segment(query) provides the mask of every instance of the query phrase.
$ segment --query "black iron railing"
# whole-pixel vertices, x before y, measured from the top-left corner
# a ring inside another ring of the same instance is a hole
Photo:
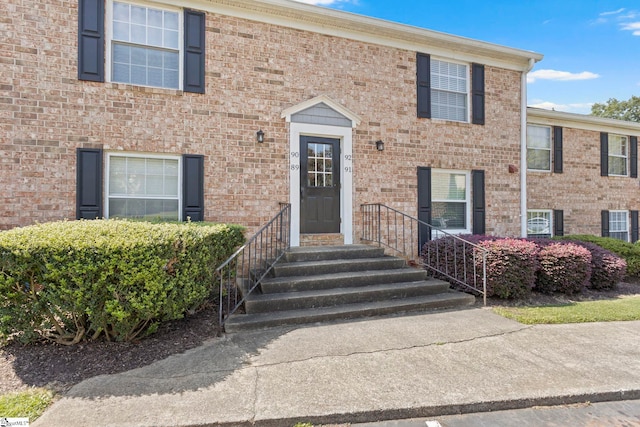
[[[269,274],[274,265],[290,247],[291,204],[281,203],[281,211],[253,236],[226,261],[216,269],[216,275],[220,281],[219,323],[222,327],[229,316],[237,311],[244,303],[248,295],[256,289],[264,277]]]
[[[363,204],[361,208],[363,218],[362,241],[376,243],[400,254],[408,260],[410,264],[419,265],[451,282],[462,286],[483,295],[483,301],[486,306],[486,271],[488,250],[451,233],[445,231],[425,222],[382,204]],[[428,240],[431,244],[425,244]]]

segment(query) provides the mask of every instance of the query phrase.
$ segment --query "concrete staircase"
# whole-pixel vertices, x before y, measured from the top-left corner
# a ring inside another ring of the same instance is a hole
[[[225,324],[226,331],[230,332],[286,325],[304,324],[339,319],[348,319],[413,311],[421,311],[470,305],[476,300],[472,295],[450,290],[447,282],[427,277],[426,271],[408,266],[402,258],[384,256],[384,249],[365,245],[349,245],[347,246],[303,247],[291,248],[274,268],[272,277],[265,279],[255,291],[247,297],[245,308],[246,314],[233,314]]]

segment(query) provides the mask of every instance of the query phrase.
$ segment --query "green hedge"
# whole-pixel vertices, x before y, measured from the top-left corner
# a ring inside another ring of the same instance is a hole
[[[242,227],[219,224],[184,223],[155,224],[121,220],[95,220],[46,223],[0,232],[0,333],[6,337],[13,336],[24,342],[32,342],[43,337],[65,344],[73,344],[85,339],[129,340],[155,331],[159,322],[181,318],[187,312],[198,308],[210,297],[214,289],[213,272],[244,240]]]
[[[640,244],[635,244],[608,237],[600,237],[589,235],[568,235],[557,239],[581,241],[593,243],[607,250],[612,252],[625,260],[627,264],[627,277],[640,278]]]

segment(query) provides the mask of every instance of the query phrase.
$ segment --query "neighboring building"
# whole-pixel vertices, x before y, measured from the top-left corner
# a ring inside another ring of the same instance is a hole
[[[640,124],[589,116],[529,108],[527,132],[527,214],[528,234],[536,235],[586,234],[608,236],[634,242],[638,240],[638,211],[640,207],[640,183],[638,176],[637,138],[640,133]]]
[[[564,173],[533,172],[526,169],[526,74],[542,55],[286,0],[169,0],[165,1],[67,0],[27,0],[3,3],[0,51],[0,229],[59,219],[126,216],[235,222],[254,230],[278,212],[280,201],[292,204],[292,243],[297,246],[305,237],[328,236],[335,242],[351,243],[359,239],[360,205],[378,201],[452,231],[513,236],[525,235],[528,223],[540,230],[562,210],[564,231],[599,233],[600,210],[608,210],[609,233],[620,233],[621,211],[627,211],[630,225],[638,208],[638,179],[598,175],[598,162],[581,164],[593,150],[573,147],[596,135],[595,147],[600,145],[599,132],[609,132],[610,152],[622,143],[612,135],[637,136],[637,126],[555,113],[531,111],[531,125],[564,126]],[[633,138],[628,138],[627,171],[621,170],[623,153],[611,152],[609,175],[634,175]],[[586,194],[573,204],[561,182]],[[579,181],[584,176],[599,184],[596,200],[589,185]],[[540,153],[535,168],[548,167]],[[528,208],[543,212],[531,217]],[[376,141],[385,143],[381,152]]]

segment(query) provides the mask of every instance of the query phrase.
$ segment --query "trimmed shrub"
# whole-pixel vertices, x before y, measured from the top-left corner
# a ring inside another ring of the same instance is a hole
[[[559,242],[547,244],[541,241],[541,247],[539,252],[540,268],[536,285],[536,290],[545,293],[561,292],[567,294],[572,294],[580,292],[588,285],[591,275],[591,253],[585,248],[579,245],[568,242]]]
[[[592,257],[591,266],[591,278],[588,287],[595,290],[602,290],[611,289],[625,278],[627,265],[624,259],[594,243],[578,241],[571,241],[585,248],[590,251]]]
[[[0,232],[0,333],[5,336],[16,335],[22,342],[30,342],[44,337],[63,344],[73,344],[85,339],[96,339],[103,335],[109,340],[125,341],[154,332],[159,322],[181,318],[186,312],[197,309],[210,297],[214,287],[213,272],[244,240],[242,228],[237,226],[189,223],[153,224],[144,222],[115,220],[94,220],[47,223]]]
[[[536,276],[539,266],[537,257],[538,249],[535,243],[521,239],[506,239],[491,240],[482,242],[479,244],[490,251],[487,264],[487,296],[496,296],[502,298],[523,298],[529,295],[535,284]]]
[[[593,243],[611,252],[624,259],[627,265],[626,277],[640,278],[640,243],[631,243],[608,237],[601,237],[589,235],[569,235],[557,238],[558,239],[585,242]]]
[[[519,239],[503,239],[487,236],[464,235],[459,237],[489,250],[487,258],[487,296],[496,296],[502,298],[521,298],[527,296],[535,284],[536,272],[538,268],[538,261],[536,256],[538,249],[534,243]],[[480,290],[482,285],[482,257],[476,256],[474,264],[473,247],[466,245],[466,255],[463,243],[452,237],[444,237],[426,243],[423,248],[423,258],[432,264],[437,266],[438,270],[451,276],[457,277],[466,282],[469,287]]]

